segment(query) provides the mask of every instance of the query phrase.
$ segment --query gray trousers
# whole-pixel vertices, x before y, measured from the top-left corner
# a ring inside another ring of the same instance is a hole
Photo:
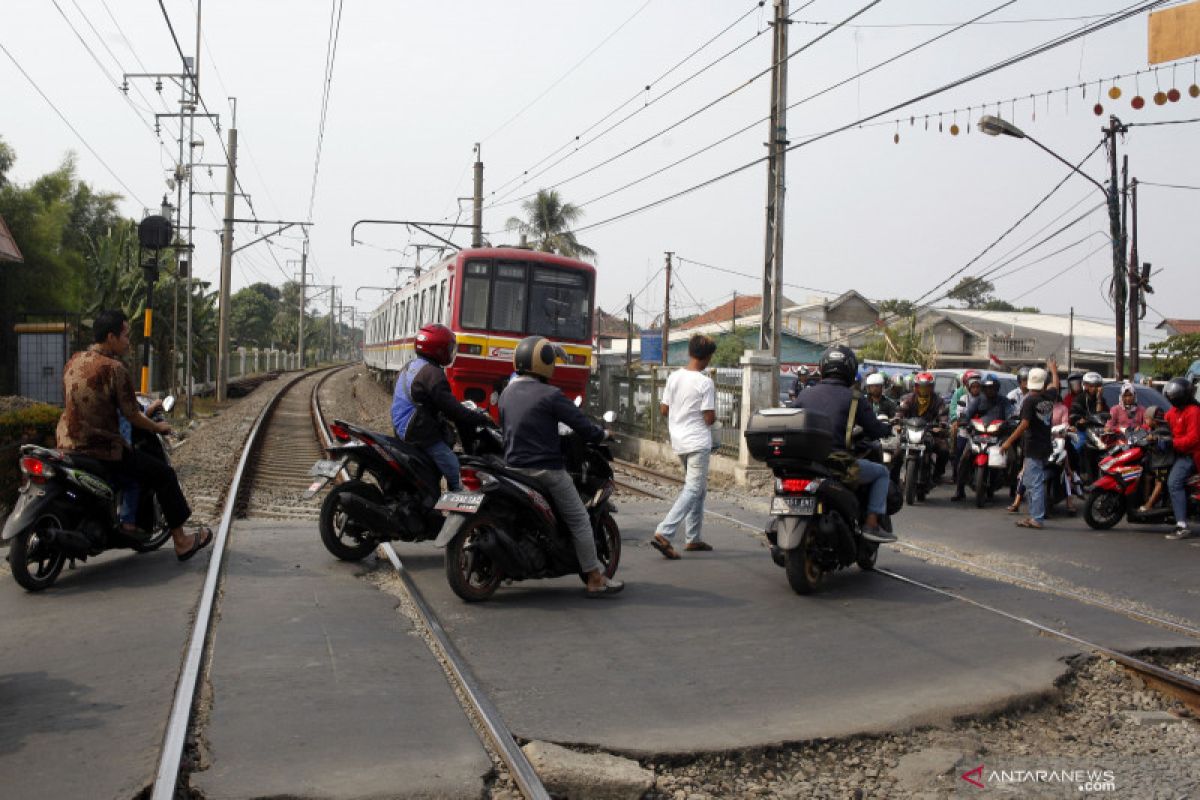
[[[586,573],[595,570],[602,572],[604,568],[598,559],[590,520],[586,509],[569,474],[564,470],[556,470],[513,468],[517,472],[530,478],[549,495],[557,514],[561,516],[569,528],[581,570]]]

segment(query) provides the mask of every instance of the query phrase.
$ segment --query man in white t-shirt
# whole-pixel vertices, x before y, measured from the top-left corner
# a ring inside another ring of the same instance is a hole
[[[672,447],[685,471],[685,484],[672,508],[658,527],[650,544],[668,559],[681,558],[672,544],[677,528],[684,526],[687,551],[712,551],[712,547],[701,538],[708,469],[712,445],[710,428],[715,422],[716,395],[713,381],[704,372],[712,358],[716,345],[711,338],[697,333],[688,341],[689,363],[687,367],[672,372],[668,378],[661,402],[661,414],[668,419]]]

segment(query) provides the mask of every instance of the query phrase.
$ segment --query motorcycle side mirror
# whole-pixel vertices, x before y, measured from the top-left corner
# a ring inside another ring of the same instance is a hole
[[[616,418],[615,411],[609,410],[603,413],[602,418],[604,422],[610,424],[614,422]]]
[[[175,405],[176,399],[173,395],[169,395],[163,399],[162,407],[164,412],[169,414]]]
[[[583,400],[582,395],[577,395],[574,401],[574,405],[581,408]]]

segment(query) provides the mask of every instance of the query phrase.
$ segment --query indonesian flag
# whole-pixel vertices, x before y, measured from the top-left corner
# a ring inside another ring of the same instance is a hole
[[[998,369],[1002,368],[1005,366],[1004,362],[993,353],[989,353],[989,365],[991,368]]]

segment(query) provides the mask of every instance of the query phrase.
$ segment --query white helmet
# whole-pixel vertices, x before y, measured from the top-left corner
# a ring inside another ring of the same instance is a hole
[[[1092,371],[1084,374],[1082,381],[1084,385],[1098,386],[1103,384],[1103,378],[1099,373]]]
[[[884,377],[882,373],[876,372],[866,377],[865,385],[868,387],[873,386],[884,386]]]

